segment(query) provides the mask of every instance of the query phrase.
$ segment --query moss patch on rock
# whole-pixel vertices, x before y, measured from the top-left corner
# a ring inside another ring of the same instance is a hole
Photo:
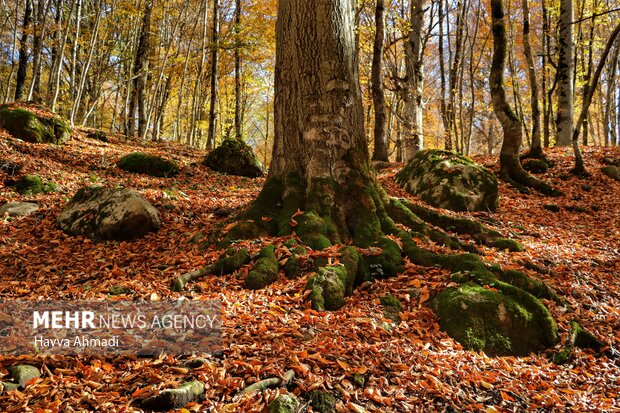
[[[294,395],[288,394],[283,394],[276,397],[269,405],[269,413],[297,413],[299,406],[299,401]]]
[[[433,302],[433,307],[440,319],[440,327],[467,349],[484,352],[489,355],[525,355],[552,347],[557,341],[557,328],[551,316],[546,317],[539,314],[541,307],[531,305],[531,300],[524,300],[523,296],[483,287],[472,283],[465,283],[456,288],[449,288],[441,292]]]
[[[620,181],[620,168],[617,167],[612,165],[602,167],[601,170],[604,174],[613,179],[617,181]]]
[[[0,108],[0,127],[4,128],[12,135],[27,142],[37,143],[60,144],[70,139],[71,135],[71,129],[65,121],[58,117],[51,114],[47,117],[40,116],[29,110],[24,108],[15,108],[3,104]]]
[[[334,397],[328,393],[324,391],[318,390],[311,390],[308,394],[309,403],[313,410],[318,413],[332,413],[335,411],[335,407],[336,401]]]
[[[242,141],[234,139],[225,139],[220,146],[209,153],[205,158],[203,164],[215,171],[232,175],[243,176],[252,178],[264,176],[263,167],[254,154],[251,147]]]
[[[260,251],[258,259],[249,273],[245,281],[245,287],[254,290],[261,289],[271,284],[277,280],[279,269],[279,264],[275,252],[275,247],[272,245],[267,245]]]
[[[492,246],[500,250],[507,250],[511,252],[520,252],[525,249],[522,244],[521,244],[515,240],[506,238],[498,238],[491,242]]]
[[[391,294],[387,294],[380,298],[380,302],[383,307],[384,316],[396,322],[400,322],[400,316],[399,314],[402,310],[402,303],[396,297]]]
[[[402,256],[402,252],[398,244],[391,239],[386,237],[378,241],[374,246],[381,249],[381,253],[377,255],[365,256],[364,260],[369,269],[371,278],[387,278],[392,277],[404,270]]]
[[[45,180],[38,176],[34,175],[24,175],[19,179],[15,185],[15,190],[19,193],[23,195],[36,195],[42,193],[50,193],[56,191],[56,185],[53,181]]]
[[[439,150],[425,150],[417,153],[406,166],[396,176],[397,182],[410,193],[419,197],[432,206],[449,209],[456,211],[476,211],[495,210],[498,205],[498,184],[496,176],[490,170],[466,157],[452,152]]]
[[[143,174],[156,177],[172,177],[178,174],[179,168],[175,162],[157,156],[146,154],[139,152],[134,152],[123,157],[117,162],[117,166],[124,171]]]

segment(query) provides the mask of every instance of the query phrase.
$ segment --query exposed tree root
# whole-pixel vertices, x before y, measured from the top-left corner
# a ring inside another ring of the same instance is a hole
[[[182,275],[173,280],[171,288],[173,292],[179,292],[183,291],[187,283],[203,277],[207,275],[224,275],[233,273],[250,261],[249,252],[245,247],[238,250],[228,250],[221,256],[219,260],[212,264],[191,272]]]
[[[586,329],[577,321],[573,321],[570,323],[571,329],[564,349],[555,355],[553,359],[556,364],[564,364],[570,360],[574,348],[588,348],[593,350],[598,354],[603,354],[610,358],[614,358],[619,357],[620,353],[612,348],[610,344],[598,338],[592,333]]]
[[[186,383],[175,389],[167,389],[156,395],[148,398],[142,401],[141,406],[142,408],[154,411],[169,411],[169,410],[182,408],[191,402],[199,401],[204,393],[205,389],[204,385],[198,381],[191,381]]]
[[[252,384],[248,386],[242,390],[238,393],[239,396],[243,396],[247,394],[251,394],[257,392],[276,387],[287,386],[294,379],[295,375],[295,371],[291,369],[286,372],[282,378],[278,377],[274,377],[265,379]]]

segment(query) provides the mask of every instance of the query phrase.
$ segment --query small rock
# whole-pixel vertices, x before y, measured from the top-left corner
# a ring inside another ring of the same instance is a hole
[[[539,159],[527,159],[527,160],[523,162],[523,168],[527,171],[532,173],[539,174],[547,172],[548,168],[549,168],[548,164],[544,161]]]
[[[278,396],[270,403],[269,408],[269,413],[296,413],[299,407],[299,402],[297,398],[293,395],[287,394],[283,394]]]
[[[34,213],[39,209],[39,205],[35,203],[27,202],[9,202],[0,207],[0,217],[8,213],[9,216],[16,217],[23,217],[28,216]]]
[[[179,169],[175,162],[159,157],[138,152],[134,152],[121,158],[117,163],[117,166],[124,171],[143,174],[156,177],[173,177],[179,173]]]
[[[601,168],[601,170],[604,174],[613,179],[620,182],[620,168],[613,166],[610,166],[612,165]]]
[[[263,167],[254,154],[251,147],[242,141],[234,139],[225,139],[220,146],[209,153],[204,159],[203,164],[215,171],[231,175],[242,176],[253,178],[260,177],[264,175]]]
[[[81,235],[91,239],[110,240],[130,240],[142,237],[147,233],[157,231],[161,224],[157,209],[138,193],[134,190],[87,187],[79,190],[62,212],[57,220],[61,229],[71,235]]]
[[[24,388],[28,382],[34,378],[37,378],[41,376],[39,369],[33,366],[29,365],[17,365],[9,368],[8,371],[12,378],[15,383],[19,383],[20,387]]]

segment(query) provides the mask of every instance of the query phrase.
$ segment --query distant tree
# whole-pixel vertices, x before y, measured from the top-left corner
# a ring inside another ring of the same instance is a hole
[[[26,81],[29,56],[28,49],[28,41],[29,33],[32,17],[33,8],[32,5],[32,0],[25,0],[25,6],[22,27],[22,31],[19,43],[19,49],[18,66],[16,78],[15,99],[17,101],[22,99]]]
[[[502,127],[504,136],[500,156],[500,176],[520,189],[533,188],[545,194],[554,194],[555,192],[550,186],[528,174],[521,166],[519,153],[522,142],[522,129],[521,122],[508,102],[504,85],[504,78],[506,55],[506,26],[503,0],[491,0],[493,44],[493,56],[490,76],[489,80],[494,111]]]
[[[558,96],[558,106],[556,123],[557,125],[557,139],[556,144],[559,146],[567,146],[571,144],[573,132],[574,104],[574,56],[573,33],[573,0],[560,0],[560,13],[558,25],[559,37],[559,56],[557,66]]]
[[[148,0],[145,7],[138,44],[136,51],[133,71],[134,77],[129,109],[127,132],[129,136],[135,135],[136,115],[136,108],[137,112],[138,135],[142,138],[146,135],[146,122],[147,118],[146,105],[146,85],[148,69],[148,58],[150,50],[150,42],[151,18],[153,5],[152,0]]]
[[[373,47],[373,56],[371,74],[371,80],[372,94],[374,109],[374,148],[372,160],[388,162],[388,147],[386,139],[386,120],[387,116],[386,112],[385,95],[383,80],[383,57],[385,37],[385,4],[384,0],[377,0],[375,12],[375,35]]]

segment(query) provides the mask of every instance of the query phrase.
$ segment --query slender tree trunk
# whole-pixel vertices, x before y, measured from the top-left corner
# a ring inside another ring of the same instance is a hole
[[[132,90],[129,105],[129,112],[127,122],[127,132],[130,137],[136,135],[136,108],[137,110],[137,115],[138,135],[141,137],[145,136],[146,110],[145,92],[148,67],[148,58],[150,47],[150,29],[152,9],[152,1],[148,0],[146,4],[142,21],[139,37],[134,59],[133,71]]]
[[[386,114],[385,95],[383,81],[383,56],[385,32],[385,19],[384,15],[385,9],[385,4],[384,0],[377,0],[375,14],[375,23],[376,27],[373,50],[373,56],[371,74],[372,95],[374,108],[374,150],[372,160],[388,162],[388,147],[386,139]]]
[[[575,166],[571,172],[577,175],[585,175],[586,173],[584,162],[579,146],[579,132],[582,125],[587,116],[589,108],[601,74],[605,64],[605,61],[616,39],[620,33],[620,24],[618,24],[610,36],[603,51],[591,81],[588,94],[585,99],[572,136],[572,143],[575,154]]]
[[[24,15],[22,26],[22,32],[19,44],[19,54],[15,93],[15,100],[18,101],[22,99],[26,80],[29,55],[28,50],[28,34],[30,27],[32,16],[32,0],[26,0]]]
[[[453,150],[451,133],[452,133],[449,121],[446,99],[446,78],[445,67],[444,44],[444,23],[443,0],[438,0],[438,7],[439,31],[438,40],[438,44],[440,75],[440,81],[441,87],[440,91],[441,95],[440,100],[440,106],[444,131],[444,146],[445,150]]]
[[[530,88],[532,120],[531,145],[529,155],[535,157],[540,157],[543,155],[541,141],[540,115],[539,98],[538,83],[532,51],[531,47],[530,36],[529,0],[522,0],[523,16],[523,42],[524,52],[528,68],[528,76]]]
[[[615,135],[612,126],[612,107],[614,96],[613,90],[615,90],[616,82],[616,72],[620,49],[620,45],[616,44],[608,70],[607,81],[604,117],[604,145],[608,147],[612,139],[609,139]]]
[[[38,3],[33,41],[33,67],[31,84],[28,95],[28,100],[40,100],[40,81],[42,69],[42,62],[43,40],[46,33],[46,25],[48,12],[51,4],[51,0],[39,0]]]
[[[506,27],[503,0],[491,0],[492,27],[493,39],[493,55],[489,82],[490,84],[493,109],[502,127],[504,137],[500,155],[500,176],[520,189],[525,190],[528,186],[545,193],[551,194],[555,192],[546,184],[534,178],[523,170],[520,162],[519,153],[522,141],[522,129],[520,121],[508,102],[504,85],[504,77],[506,57]]]
[[[218,64],[219,42],[219,8],[218,4],[219,0],[213,0],[213,15],[212,44],[211,64],[210,95],[209,120],[208,127],[208,134],[206,148],[211,150],[215,145],[216,127],[217,105],[218,83]]]
[[[241,24],[241,0],[235,0],[235,46],[234,50],[235,70],[235,135],[236,139],[241,140],[243,139],[243,133],[242,110],[241,108],[242,104],[241,87],[242,89],[241,80],[241,58],[240,54],[241,42],[240,34]]]
[[[557,146],[567,146],[571,144],[574,126],[573,127],[574,109],[574,84],[573,80],[574,66],[573,23],[573,0],[560,0],[559,37],[559,52],[557,76],[558,78],[558,103],[557,118],[556,122],[557,126]]]
[[[405,162],[409,161],[415,154],[424,147],[423,116],[423,82],[424,78],[423,71],[423,37],[425,0],[413,0],[411,4],[410,28],[405,45],[405,63],[406,69],[407,89],[405,95],[405,121],[406,131],[403,150]]]

